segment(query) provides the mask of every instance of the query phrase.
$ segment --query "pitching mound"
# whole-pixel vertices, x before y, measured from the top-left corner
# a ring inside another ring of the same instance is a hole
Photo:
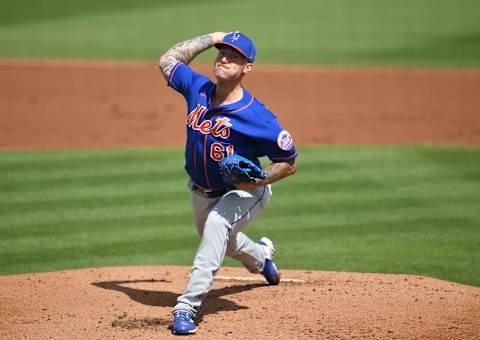
[[[196,339],[289,339],[308,338],[331,339],[476,339],[480,332],[480,288],[418,276],[323,272],[284,270],[282,283],[278,286],[267,286],[260,275],[254,276],[239,268],[223,268],[218,275],[213,290],[207,298],[200,316]],[[0,277],[0,314],[0,339],[155,339],[174,338],[170,331],[171,309],[186,283],[190,268],[177,266],[148,266],[76,270],[60,272],[6,276]]]

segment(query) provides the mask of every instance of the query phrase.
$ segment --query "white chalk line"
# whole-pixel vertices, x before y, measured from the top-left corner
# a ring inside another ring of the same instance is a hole
[[[265,281],[261,278],[251,277],[228,276],[216,276],[215,278],[216,280],[225,281],[253,281],[251,282],[258,281]],[[305,283],[306,281],[298,279],[282,278],[281,278],[280,282],[291,283]]]

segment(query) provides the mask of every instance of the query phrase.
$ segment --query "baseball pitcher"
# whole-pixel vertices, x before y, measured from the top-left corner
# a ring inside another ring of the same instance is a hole
[[[297,153],[290,133],[282,128],[275,115],[242,86],[242,79],[252,71],[257,49],[247,36],[239,32],[216,32],[177,43],[160,58],[159,66],[169,86],[184,96],[187,105],[185,167],[188,174],[195,222],[201,239],[194,261],[189,281],[183,295],[179,296],[173,312],[173,333],[182,335],[196,333],[195,318],[205,296],[211,289],[215,275],[226,255],[239,260],[251,273],[261,273],[270,284],[275,285],[280,282],[280,274],[273,260],[275,250],[271,240],[263,236],[257,243],[253,241],[242,231],[265,208],[271,196],[271,184],[295,173]],[[187,66],[196,55],[214,46],[219,50],[213,66],[216,83]],[[266,155],[273,162],[263,170],[258,159]]]

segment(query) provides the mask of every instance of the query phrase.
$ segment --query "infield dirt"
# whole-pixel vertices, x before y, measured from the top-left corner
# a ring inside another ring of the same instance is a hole
[[[297,145],[314,144],[441,144],[480,145],[480,71],[374,70],[263,67],[259,66],[245,81],[245,86],[261,101],[276,114],[293,135]],[[71,148],[153,146],[180,146],[184,144],[186,111],[183,98],[168,87],[156,65],[134,64],[57,63],[11,62],[0,62],[0,149]],[[203,66],[195,69],[210,75],[210,68]]]
[[[304,282],[283,282],[278,286],[267,286],[260,276],[252,276],[240,268],[223,268],[218,275],[246,277],[253,281],[230,279],[217,280],[204,305],[199,320],[197,339],[478,339],[480,332],[480,288],[416,276],[327,272],[283,271],[283,277]],[[480,71],[354,70],[299,68],[259,67],[246,82],[246,86],[277,115],[294,136],[297,144],[437,144],[480,145]],[[0,150],[162,146],[179,146],[184,144],[185,112],[183,99],[168,88],[155,65],[7,62],[0,62]],[[190,268],[171,266],[90,269],[0,277],[0,339],[170,339],[171,309],[186,283]],[[202,72],[209,73],[209,68],[197,67]]]

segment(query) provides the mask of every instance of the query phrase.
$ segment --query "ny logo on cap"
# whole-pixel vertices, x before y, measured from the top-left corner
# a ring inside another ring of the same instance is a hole
[[[238,41],[240,37],[240,34],[237,32],[235,32],[231,38],[231,41],[234,42]]]

